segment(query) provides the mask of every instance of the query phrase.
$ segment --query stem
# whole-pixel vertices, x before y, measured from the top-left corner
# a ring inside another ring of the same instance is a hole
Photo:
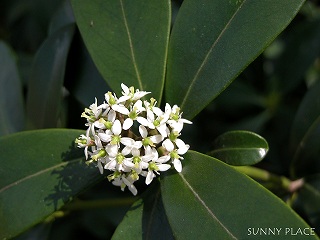
[[[292,193],[295,192],[304,185],[304,181],[303,179],[299,179],[292,181],[289,179],[283,176],[279,176],[275,174],[269,172],[265,170],[254,167],[248,166],[233,166],[233,168],[240,172],[245,174],[252,178],[260,180],[271,183],[274,185],[280,186],[287,191]]]

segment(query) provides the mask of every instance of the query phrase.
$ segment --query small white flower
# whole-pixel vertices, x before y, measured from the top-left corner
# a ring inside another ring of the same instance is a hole
[[[142,105],[142,101],[140,100],[138,100],[133,106],[131,109],[131,110],[128,115],[128,119],[127,117],[123,124],[123,129],[126,130],[127,130],[132,127],[134,120],[136,120],[138,116],[140,113],[145,111],[145,109]]]
[[[162,144],[162,145],[169,153],[170,157],[173,161],[173,164],[177,172],[181,172],[182,170],[181,159],[182,161],[183,157],[179,156],[185,154],[188,150],[190,146],[186,144],[181,140],[177,138],[175,142],[178,148],[176,150],[174,145],[170,139],[166,139]]]
[[[125,115],[127,115],[129,114],[129,110],[122,104],[120,104],[126,100],[126,98],[118,99],[115,94],[113,96],[111,92],[109,92],[105,94],[105,98],[110,107],[115,111]]]
[[[134,101],[138,100],[146,95],[150,93],[150,92],[143,91],[139,91],[139,89],[135,90],[137,91],[135,92],[133,87],[128,88],[125,84],[123,84],[122,82],[121,87],[123,91],[122,92],[123,96],[128,97],[129,97],[128,99],[132,100],[130,101]]]
[[[190,124],[193,123],[181,117],[180,109],[176,104],[172,107],[168,104],[166,104],[164,113],[159,107],[156,107],[157,101],[152,98],[148,101],[143,102],[139,99],[150,93],[121,84],[122,92],[122,96],[118,99],[115,93],[109,92],[105,94],[105,102],[99,106],[96,99],[81,115],[87,119],[87,123],[85,124],[88,128],[85,135],[83,134],[75,140],[79,148],[84,148],[85,155],[87,164],[95,163],[102,175],[105,169],[114,172],[108,175],[108,180],[117,186],[121,187],[122,191],[127,187],[135,196],[137,192],[134,182],[138,180],[140,175],[146,177],[145,182],[147,185],[151,183],[153,179],[163,171],[167,171],[172,165],[178,172],[182,171],[182,155],[188,151],[189,145],[185,144],[179,137],[184,124]],[[136,126],[141,136],[136,135],[137,131]]]
[[[124,191],[125,187],[127,186],[130,191],[131,191],[133,195],[135,195],[137,194],[137,190],[135,186],[133,185],[134,181],[134,180],[129,177],[126,177],[125,174],[123,174],[119,177],[114,179],[115,180],[111,183],[116,186],[120,186],[122,191]]]

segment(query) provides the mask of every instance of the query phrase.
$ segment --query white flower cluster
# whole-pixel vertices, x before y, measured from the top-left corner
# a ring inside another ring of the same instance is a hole
[[[146,177],[145,182],[147,185],[151,183],[154,177],[162,171],[166,171],[173,165],[178,172],[182,171],[182,155],[188,151],[189,145],[185,144],[182,140],[178,138],[183,127],[184,123],[191,124],[192,122],[182,118],[179,107],[175,105],[172,108],[167,102],[164,112],[156,106],[156,101],[152,98],[148,101],[142,101],[141,98],[150,93],[150,92],[135,90],[133,86],[129,88],[125,85],[121,83],[122,91],[122,96],[118,98],[115,94],[109,92],[105,94],[105,101],[101,105],[97,105],[97,98],[91,106],[85,109],[81,116],[86,118],[88,128],[85,135],[82,135],[75,141],[79,148],[84,148],[84,152],[88,163],[96,163],[102,175],[104,168],[114,172],[107,177],[114,185],[120,186],[123,191],[127,187],[135,196],[137,192],[134,182],[138,180],[140,175]]]

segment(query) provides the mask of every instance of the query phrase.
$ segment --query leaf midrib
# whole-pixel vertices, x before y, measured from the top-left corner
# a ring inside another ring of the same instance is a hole
[[[180,106],[181,106],[182,110],[184,106],[188,97],[190,94],[191,90],[197,79],[200,73],[204,67],[208,60],[211,53],[219,41],[222,37],[224,33],[228,28],[236,15],[237,15],[239,11],[242,7],[246,1],[247,0],[243,0],[243,2],[239,5],[234,14],[233,14],[228,22],[222,30],[219,35],[215,41],[212,45],[205,57],[203,61],[198,69],[191,82],[184,97]]]
[[[202,200],[202,199],[189,183],[184,177],[183,174],[179,173],[179,174],[183,181],[187,186],[193,194],[203,207],[207,210],[210,215],[215,221],[219,223],[219,224],[233,239],[237,239],[224,224],[220,221],[206,204],[204,200]]]
[[[1,189],[0,190],[0,194],[9,189],[17,185],[34,177],[36,177],[40,175],[45,173],[63,166],[73,162],[82,161],[78,159],[73,159],[75,160],[66,161],[48,168],[46,168],[32,174],[18,180],[6,186]]]
[[[125,27],[126,28],[126,32],[128,37],[130,51],[131,53],[132,61],[135,71],[139,85],[140,90],[143,90],[143,87],[140,74],[138,68],[136,58],[135,60],[135,55],[132,41],[131,37],[131,33],[130,33],[126,17],[124,9],[123,2],[124,1],[120,0],[121,9]]]

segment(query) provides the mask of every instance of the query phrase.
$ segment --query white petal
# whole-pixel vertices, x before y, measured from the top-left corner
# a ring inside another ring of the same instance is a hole
[[[110,170],[115,170],[116,165],[116,161],[114,160],[112,161],[111,161],[106,164],[105,164],[104,168]]]
[[[144,127],[143,124],[139,126],[139,132],[142,137],[142,138],[146,138],[148,134],[148,132],[146,128],[145,129],[145,125]]]
[[[131,159],[124,159],[123,164],[127,166],[128,167],[133,168],[134,166],[133,161],[132,163]]]
[[[158,143],[159,143],[164,139],[162,135],[153,135],[155,136],[151,136],[150,139],[152,142],[157,144]]]
[[[176,139],[176,143],[178,147],[177,153],[179,154],[183,154],[182,155],[186,153],[190,147],[189,145],[184,143],[181,139]]]
[[[128,95],[130,93],[129,89],[125,84],[121,83],[121,87],[123,91],[122,95],[123,94],[124,95]]]
[[[123,128],[124,130],[128,130],[130,127],[131,129],[131,127],[133,124],[133,120],[131,118],[127,118],[124,122],[123,124]]]
[[[128,109],[123,105],[114,104],[112,107],[112,109],[116,111],[125,115],[128,115],[130,113]]]
[[[154,171],[148,171],[147,176],[145,182],[148,186],[152,181],[155,176],[156,175],[152,172]]]
[[[135,156],[140,156],[140,150],[136,148],[133,148],[132,151],[132,155]]]
[[[159,132],[164,138],[167,137],[167,129],[166,124],[165,124],[158,126],[157,129]]]
[[[154,113],[158,116],[162,116],[164,114],[162,110],[161,109],[157,107],[153,107],[152,109]]]
[[[168,171],[166,170],[170,169],[171,165],[167,164],[160,164],[156,166],[158,166],[159,167],[159,171]]]
[[[166,156],[162,156],[155,161],[159,163],[164,163],[170,160],[170,156],[168,155],[164,155]]]
[[[152,92],[139,91],[139,92],[134,93],[133,100],[135,100],[139,99],[148,94]]]
[[[165,109],[165,113],[169,113],[170,115],[171,111],[171,108],[170,104],[166,103]]]
[[[117,103],[121,103],[126,101],[126,100],[130,99],[130,96],[122,96],[118,99]]]
[[[133,145],[135,142],[132,138],[126,137],[122,137],[120,140],[121,143],[126,146],[133,146]]]
[[[155,118],[154,117],[154,113],[149,109],[147,109],[147,118],[149,122],[153,122]]]
[[[115,120],[113,125],[111,129],[115,136],[116,135],[120,135],[122,129],[121,128],[121,123],[118,119],[116,120]]]
[[[124,155],[125,156],[130,154],[132,149],[133,148],[129,146],[125,146],[121,152],[123,156]]]
[[[107,152],[110,157],[116,157],[116,156],[118,153],[118,147],[117,145],[113,145],[109,144],[110,145],[107,145],[105,149],[106,149]]]
[[[98,137],[104,142],[110,142],[111,138],[111,135],[104,133],[98,133]]]
[[[150,124],[148,120],[142,117],[137,117],[137,121],[142,125],[146,127],[148,127]]]
[[[175,168],[177,172],[181,172],[182,170],[182,165],[180,160],[178,159],[174,159],[173,162],[174,168]]]
[[[174,150],[174,145],[171,141],[170,139],[166,139],[162,144],[162,146],[168,150],[170,152]]]
[[[116,118],[116,113],[113,109],[110,109],[109,113],[108,111],[108,121],[114,122],[114,121]]]
[[[99,162],[98,160],[98,164],[97,165],[99,170],[102,175],[103,173],[103,167],[100,160]]]

